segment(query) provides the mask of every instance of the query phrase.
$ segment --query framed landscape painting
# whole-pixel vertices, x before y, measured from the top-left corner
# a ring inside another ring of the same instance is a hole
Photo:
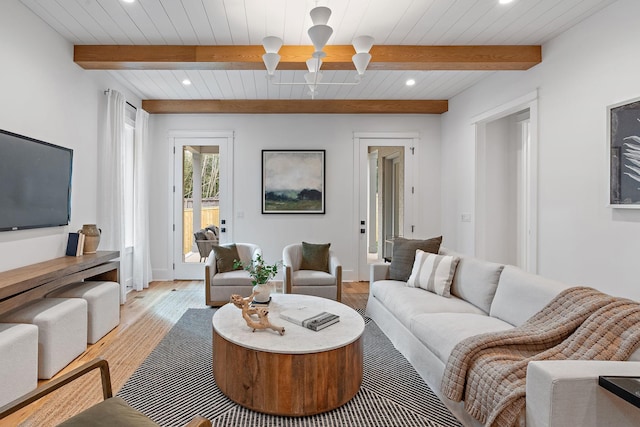
[[[609,203],[612,208],[640,208],[640,98],[608,107],[609,119],[608,137],[609,141]]]
[[[325,214],[325,150],[262,150],[262,214]]]

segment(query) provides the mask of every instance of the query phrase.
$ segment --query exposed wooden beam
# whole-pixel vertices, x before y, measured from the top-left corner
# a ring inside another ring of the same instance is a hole
[[[448,111],[448,101],[444,100],[143,100],[142,108],[152,114],[195,114],[199,113],[234,114],[440,114]]]
[[[157,45],[148,46],[140,45],[75,45],[74,50],[74,61],[85,69],[142,70],[204,69],[215,70],[265,70],[261,55],[265,52],[262,46],[201,46]],[[376,45],[371,50],[372,60],[367,69],[374,70],[526,70],[541,62],[541,46],[534,45],[448,46]],[[331,45],[324,48],[327,55],[321,67],[325,70],[354,70],[351,58],[354,53],[353,47],[348,45]],[[306,70],[305,61],[310,58],[313,51],[313,46],[283,46],[280,51],[281,59],[277,69],[284,70]]]

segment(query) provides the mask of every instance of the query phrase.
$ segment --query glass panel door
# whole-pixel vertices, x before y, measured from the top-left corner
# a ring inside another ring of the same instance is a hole
[[[174,205],[174,279],[204,279],[203,264],[214,246],[226,241],[226,229],[224,221],[225,190],[225,156],[228,138],[175,138]]]

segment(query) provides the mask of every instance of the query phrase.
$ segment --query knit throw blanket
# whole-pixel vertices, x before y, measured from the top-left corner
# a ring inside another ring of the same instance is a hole
[[[443,395],[455,401],[464,400],[465,409],[475,418],[487,426],[504,427],[514,426],[525,406],[525,385],[527,364],[531,361],[572,359],[577,360],[626,360],[640,343],[640,304],[629,300],[613,297],[587,287],[575,287],[563,291],[544,308],[522,325],[511,330],[474,336],[458,343],[449,357],[442,382]]]

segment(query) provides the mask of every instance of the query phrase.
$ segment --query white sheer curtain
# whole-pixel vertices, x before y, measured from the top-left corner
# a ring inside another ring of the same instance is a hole
[[[133,260],[133,286],[135,290],[141,290],[148,287],[149,283],[152,279],[151,274],[150,252],[149,237],[149,175],[150,171],[149,162],[150,154],[148,136],[148,126],[149,114],[140,108],[136,111],[135,132],[134,179],[134,218],[133,223],[134,227]]]
[[[100,247],[104,250],[119,250],[121,261],[125,258],[124,203],[124,154],[125,132],[125,110],[126,100],[122,94],[114,90],[109,90],[107,94],[107,102],[106,117],[103,136],[99,141],[98,154],[98,210],[97,214],[98,224],[102,231]],[[127,266],[125,262],[120,262],[120,277],[122,283],[124,278],[129,277],[126,271]],[[121,301],[125,301],[125,287],[121,282]]]

